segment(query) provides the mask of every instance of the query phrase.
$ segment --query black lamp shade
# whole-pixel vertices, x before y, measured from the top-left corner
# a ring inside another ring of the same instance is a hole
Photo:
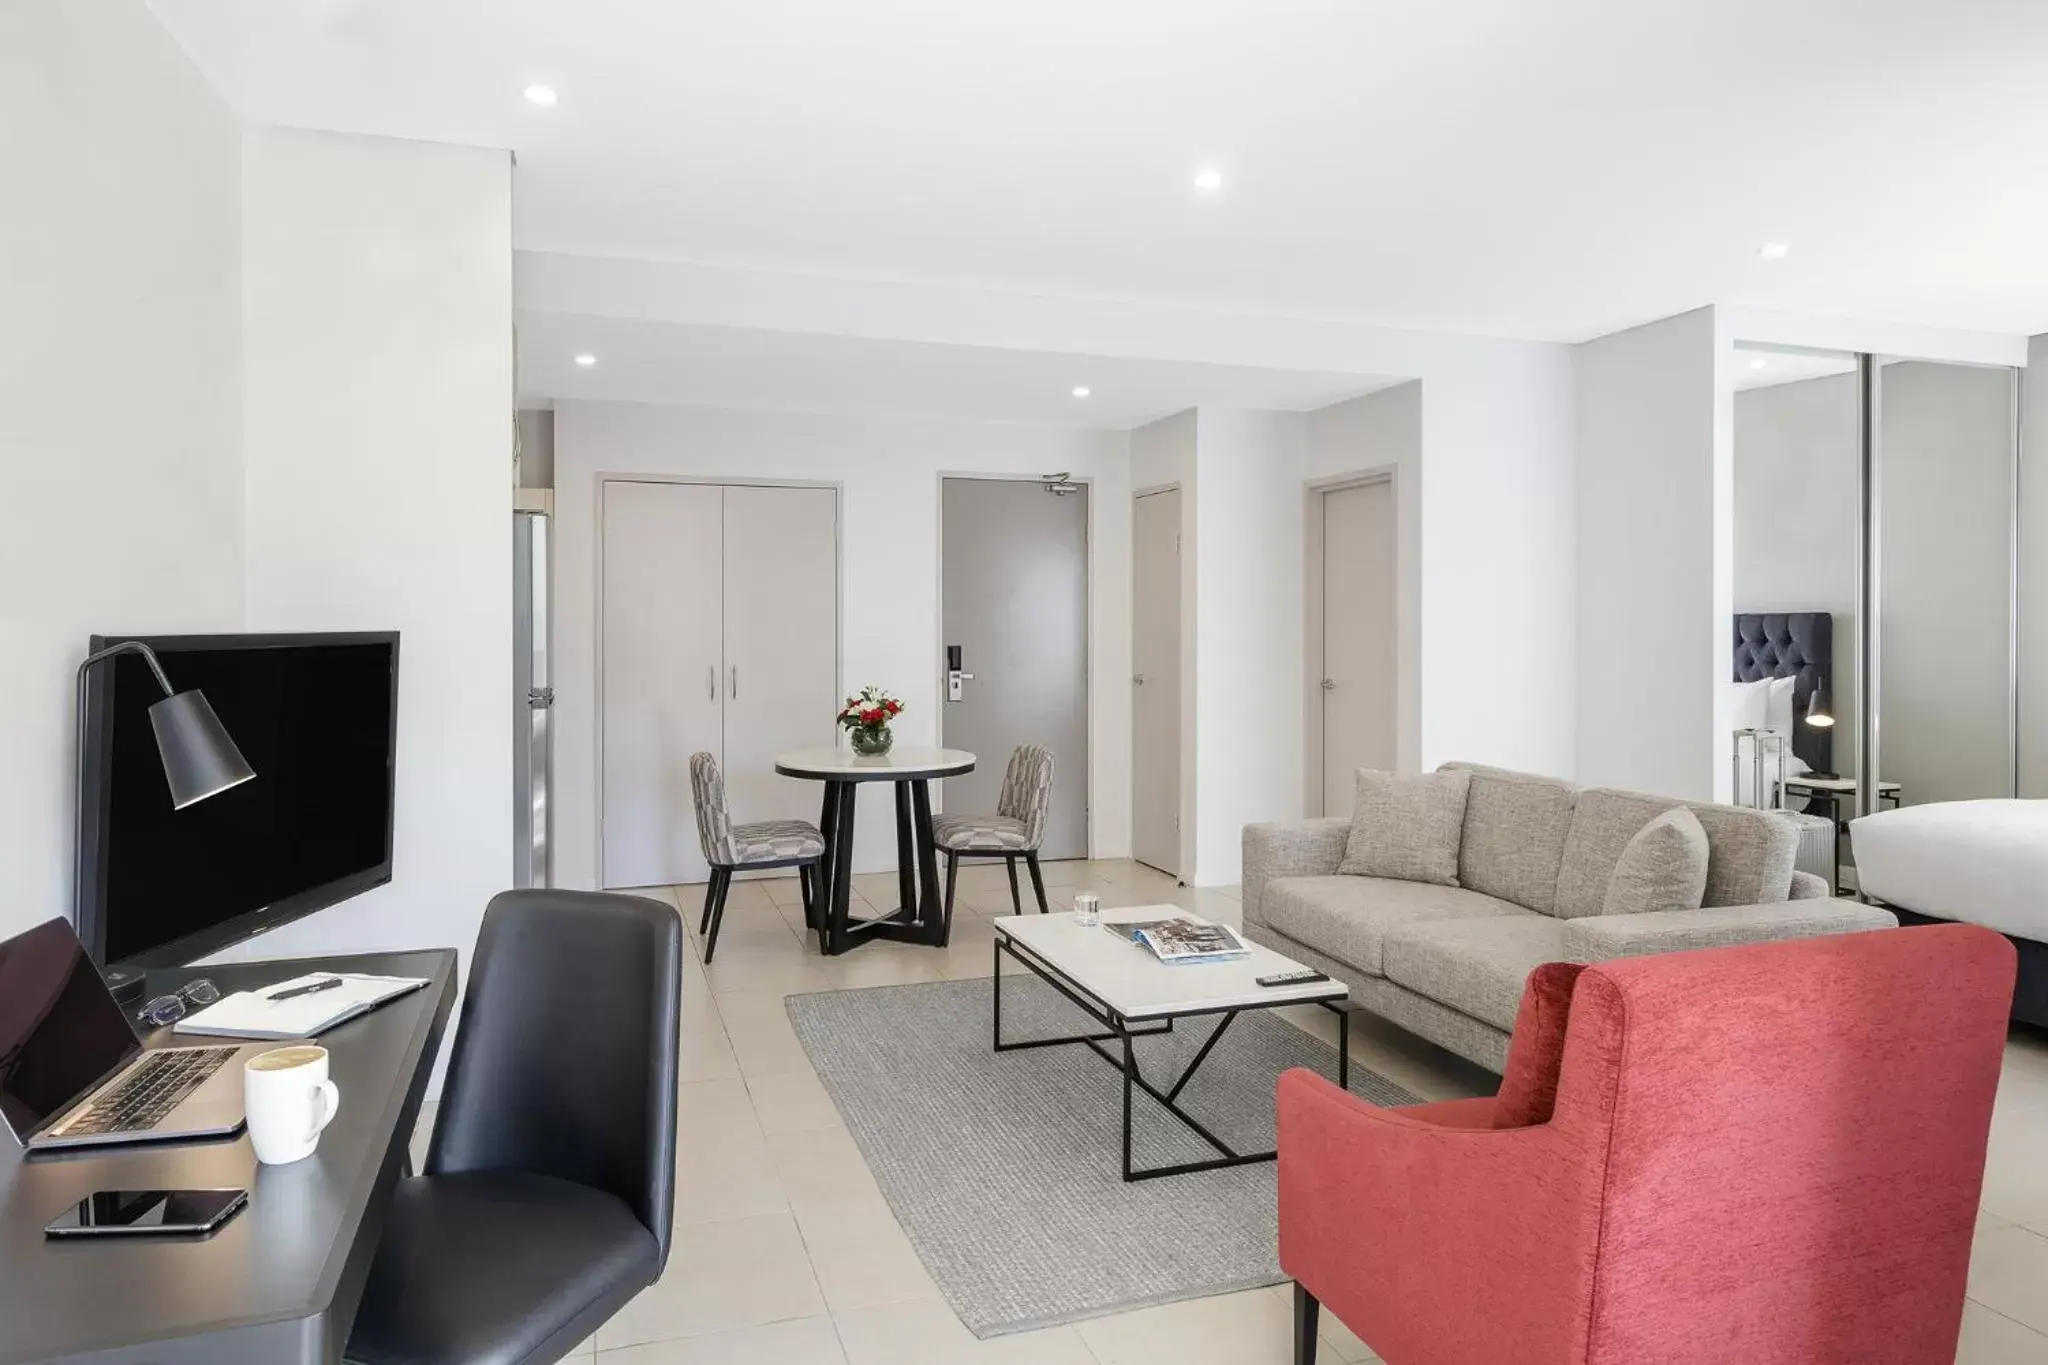
[[[190,690],[165,697],[149,707],[149,715],[175,809],[182,809],[256,776],[200,690]]]
[[[1812,726],[1824,728],[1833,726],[1835,722],[1830,710],[1825,701],[1824,689],[1817,684],[1810,697],[1805,717],[1806,723]]]

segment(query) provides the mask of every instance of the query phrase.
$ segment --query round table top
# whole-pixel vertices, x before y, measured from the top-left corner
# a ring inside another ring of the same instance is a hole
[[[910,780],[957,775],[971,771],[976,765],[976,755],[965,750],[897,745],[884,755],[864,756],[844,747],[807,748],[778,754],[774,764],[776,773],[792,777],[836,781]]]

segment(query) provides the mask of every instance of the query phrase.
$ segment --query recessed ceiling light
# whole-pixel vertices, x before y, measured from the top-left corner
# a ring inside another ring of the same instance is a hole
[[[555,106],[558,101],[558,94],[553,87],[542,84],[532,84],[524,88],[523,96],[530,103],[538,106],[547,107]]]
[[[575,365],[584,368],[594,367],[598,362],[598,357],[590,353],[579,353],[573,357]]]
[[[1193,185],[1197,190],[1207,193],[1212,193],[1221,189],[1224,182],[1223,172],[1220,168],[1213,166],[1205,166],[1197,169],[1193,177]]]
[[[1781,242],[1767,242],[1759,248],[1758,255],[1764,260],[1781,260],[1788,256],[1790,248],[1788,244]]]
[[[1077,399],[1084,399],[1089,397],[1091,393],[1091,389],[1087,386],[1075,386],[1072,390],[1072,396]]]
[[[1753,371],[1760,371],[1766,369],[1768,362],[1764,358],[1753,359],[1749,363],[1749,368]]]

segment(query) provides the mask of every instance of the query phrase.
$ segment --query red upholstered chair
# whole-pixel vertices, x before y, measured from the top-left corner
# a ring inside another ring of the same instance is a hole
[[[1299,1069],[1281,1077],[1278,1096],[1281,1265],[1297,1281],[1297,1360],[1314,1360],[1317,1301],[1327,1305],[1391,1365],[1928,1365],[1953,1360],[2015,968],[2013,946],[1989,930],[1949,924],[1539,969],[1530,976],[1498,1097],[1397,1109],[1376,1108]]]

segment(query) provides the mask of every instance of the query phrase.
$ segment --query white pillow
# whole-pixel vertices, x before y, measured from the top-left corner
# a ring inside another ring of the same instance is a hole
[[[1768,730],[1784,739],[1788,775],[1797,777],[1812,769],[1792,751],[1796,732],[1795,697],[1796,677],[1789,676],[1726,684],[1730,691],[1730,731],[1747,729]],[[1734,795],[1735,804],[1754,805],[1753,792],[1752,741],[1745,741],[1741,749]],[[1765,765],[1767,785],[1774,788],[1777,775],[1776,757],[1772,752]]]
[[[1752,682],[1732,682],[1725,685],[1732,700],[1729,709],[1729,725],[1731,730],[1767,728],[1769,720],[1768,702],[1773,679],[1762,679]]]
[[[1789,750],[1793,739],[1795,719],[1794,712],[1796,676],[1768,679],[1768,694],[1764,727],[1784,737]]]

